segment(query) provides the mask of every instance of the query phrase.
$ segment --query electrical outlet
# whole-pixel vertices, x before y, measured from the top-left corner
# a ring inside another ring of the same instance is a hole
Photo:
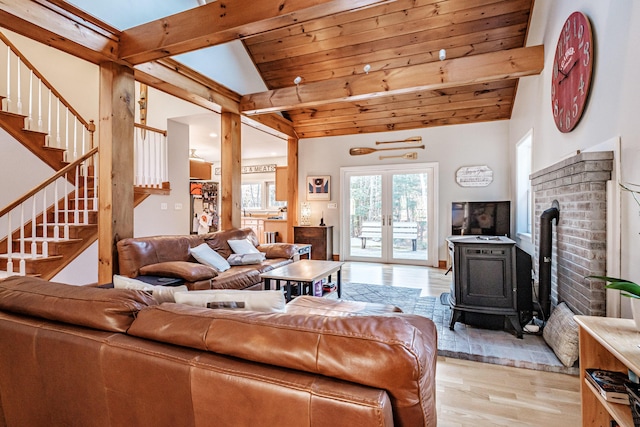
[[[329,208],[327,209],[337,209],[337,203],[328,203],[327,207]]]
[[[167,210],[168,208],[168,207],[167,203],[161,203],[161,207],[160,205],[161,210]]]
[[[174,208],[176,210],[182,210],[183,206],[181,203],[175,203]]]

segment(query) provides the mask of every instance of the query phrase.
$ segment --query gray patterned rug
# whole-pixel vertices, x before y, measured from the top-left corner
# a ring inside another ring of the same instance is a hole
[[[404,312],[421,315],[432,319],[437,326],[438,336],[438,354],[442,356],[531,369],[577,375],[579,370],[577,366],[567,368],[560,362],[541,336],[525,334],[524,339],[518,339],[513,332],[480,328],[457,322],[453,332],[449,328],[451,310],[448,305],[443,305],[437,297],[420,297],[420,289],[353,283],[342,283],[342,299],[358,301],[391,304],[401,308]],[[335,292],[327,298],[338,298]]]

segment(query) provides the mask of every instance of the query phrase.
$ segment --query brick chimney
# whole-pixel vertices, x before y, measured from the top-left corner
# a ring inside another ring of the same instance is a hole
[[[577,314],[600,316],[606,315],[606,306],[604,284],[585,279],[586,275],[604,275],[606,271],[607,203],[606,184],[610,180],[613,166],[613,151],[581,153],[537,172],[531,175],[535,213],[534,231],[535,253],[534,269],[538,270],[540,217],[545,210],[551,207],[555,199],[559,204],[559,220],[553,232],[551,279],[551,301],[552,307],[563,301]]]

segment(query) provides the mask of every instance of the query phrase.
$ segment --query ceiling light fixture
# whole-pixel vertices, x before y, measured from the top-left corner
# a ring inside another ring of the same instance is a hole
[[[212,138],[214,138],[218,137],[218,134],[214,132],[213,132],[208,135]]]
[[[366,74],[368,74],[371,69],[371,65],[370,64],[366,64],[363,69]]]
[[[443,61],[446,59],[446,50],[444,49],[440,49],[439,54],[439,58],[442,62]]]
[[[194,161],[201,162],[205,162],[205,159],[204,159],[196,154],[196,149],[190,149],[190,153],[189,160]]]
[[[301,83],[302,79],[302,77],[298,76],[296,77],[295,77],[294,81],[293,81],[295,85],[299,85]]]

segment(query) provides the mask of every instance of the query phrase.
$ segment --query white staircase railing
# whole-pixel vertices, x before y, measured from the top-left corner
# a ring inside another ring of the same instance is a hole
[[[25,123],[25,129],[47,133],[46,146],[65,150],[65,161],[72,162],[90,150],[94,147],[93,137],[95,130],[95,123],[84,119],[5,36],[0,31],[0,60],[6,57],[6,64],[0,68],[0,95],[5,96],[4,103],[1,107],[5,111],[26,116]]]
[[[139,124],[135,124],[134,149],[134,185],[138,187],[153,188],[162,188],[163,184],[168,182],[168,157],[167,132],[144,125]]]
[[[71,239],[69,225],[88,225],[91,214],[97,212],[98,202],[97,168],[98,164],[98,148],[94,148],[86,154],[67,166],[45,181],[0,211],[0,251],[5,250],[0,256],[0,265],[6,259],[6,273],[2,275],[26,274],[26,260],[31,259],[45,258],[49,256],[49,245],[53,242],[59,242]]]

